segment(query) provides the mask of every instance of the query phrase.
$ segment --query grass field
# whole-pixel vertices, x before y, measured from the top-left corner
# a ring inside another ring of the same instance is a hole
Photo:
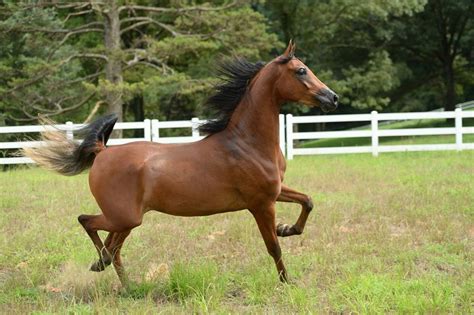
[[[135,285],[128,291],[122,290],[112,267],[99,274],[88,272],[89,265],[96,259],[95,249],[76,219],[79,214],[97,212],[97,207],[88,190],[87,175],[68,178],[37,169],[24,169],[0,173],[0,313],[122,313],[127,314],[160,313],[341,313],[474,313],[473,245],[474,233],[474,151],[468,152],[435,152],[384,154],[377,158],[366,155],[299,157],[289,162],[286,181],[291,186],[312,195],[316,206],[302,235],[279,239],[291,281],[289,285],[280,284],[272,260],[266,251],[252,216],[245,211],[208,217],[182,218],[156,213],[148,213],[142,226],[134,230],[124,246],[123,255],[124,262]],[[278,204],[278,222],[294,223],[300,211],[298,205]]]

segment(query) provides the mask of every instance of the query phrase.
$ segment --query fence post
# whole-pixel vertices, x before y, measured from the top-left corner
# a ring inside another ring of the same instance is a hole
[[[149,141],[151,141],[151,123],[150,119],[145,119],[144,122],[144,140]]]
[[[455,111],[455,131],[456,147],[457,151],[461,151],[463,146],[463,142],[462,123],[462,108],[456,108]]]
[[[379,137],[378,136],[378,115],[377,111],[372,111],[371,114],[371,127],[372,137],[371,135],[372,141],[372,154],[374,157],[378,156]]]
[[[159,136],[159,120],[157,119],[153,119],[151,122],[151,141],[156,142],[158,142]]]
[[[280,148],[284,156],[286,156],[285,137],[285,118],[283,114],[279,114],[279,140]]]
[[[66,126],[66,133],[67,139],[72,140],[74,139],[73,130],[73,122],[69,121],[67,121],[66,124],[67,128]]]
[[[194,116],[191,120],[192,124],[192,138],[195,140],[199,140],[200,135],[199,130],[199,118],[195,117]]]
[[[287,153],[287,158],[288,160],[292,160],[294,155],[293,154],[293,117],[291,114],[287,114],[286,117],[286,133]]]

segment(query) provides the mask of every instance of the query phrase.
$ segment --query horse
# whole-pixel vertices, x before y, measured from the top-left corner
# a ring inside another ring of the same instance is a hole
[[[117,146],[105,147],[117,118],[112,114],[98,119],[85,127],[81,132],[85,139],[80,143],[69,139],[60,131],[47,131],[42,134],[45,145],[35,148],[24,149],[24,154],[31,158],[41,166],[65,175],[75,175],[89,168],[89,183],[90,189],[102,213],[95,215],[82,214],[77,219],[92,240],[100,258],[90,267],[91,271],[100,272],[112,263],[123,286],[127,286],[128,280],[121,259],[121,248],[133,229],[141,224],[145,213],[151,210],[177,216],[204,216],[247,209],[254,217],[268,252],[274,260],[280,281],[288,282],[278,238],[301,234],[314,204],[310,197],[283,184],[286,162],[279,146],[279,112],[282,104],[289,101],[319,107],[325,112],[335,110],[338,104],[338,96],[314,75],[308,67],[295,56],[295,45],[291,40],[284,53],[266,64],[259,62],[255,64],[238,57],[221,65],[221,83],[215,86],[215,91],[206,103],[217,111],[217,118],[202,124],[198,129],[208,135],[200,141],[183,144],[164,144],[148,142],[135,142]],[[301,204],[301,212],[295,224],[275,224],[275,205],[277,201]],[[103,243],[98,234],[99,230],[107,231],[108,235]]]

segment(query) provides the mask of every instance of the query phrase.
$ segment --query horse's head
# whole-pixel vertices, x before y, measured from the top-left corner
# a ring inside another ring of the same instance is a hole
[[[279,68],[279,77],[276,83],[276,87],[279,95],[284,101],[292,101],[302,103],[311,106],[319,106],[325,112],[333,111],[337,108],[338,102],[338,95],[330,89],[316,77],[314,73],[300,60],[294,56],[296,46],[291,41],[283,54],[275,59],[272,63]]]

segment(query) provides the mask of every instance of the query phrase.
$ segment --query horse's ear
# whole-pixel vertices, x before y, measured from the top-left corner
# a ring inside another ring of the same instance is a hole
[[[293,58],[295,53],[296,46],[293,41],[294,40],[290,39],[289,43],[285,51],[282,56],[288,58]]]

